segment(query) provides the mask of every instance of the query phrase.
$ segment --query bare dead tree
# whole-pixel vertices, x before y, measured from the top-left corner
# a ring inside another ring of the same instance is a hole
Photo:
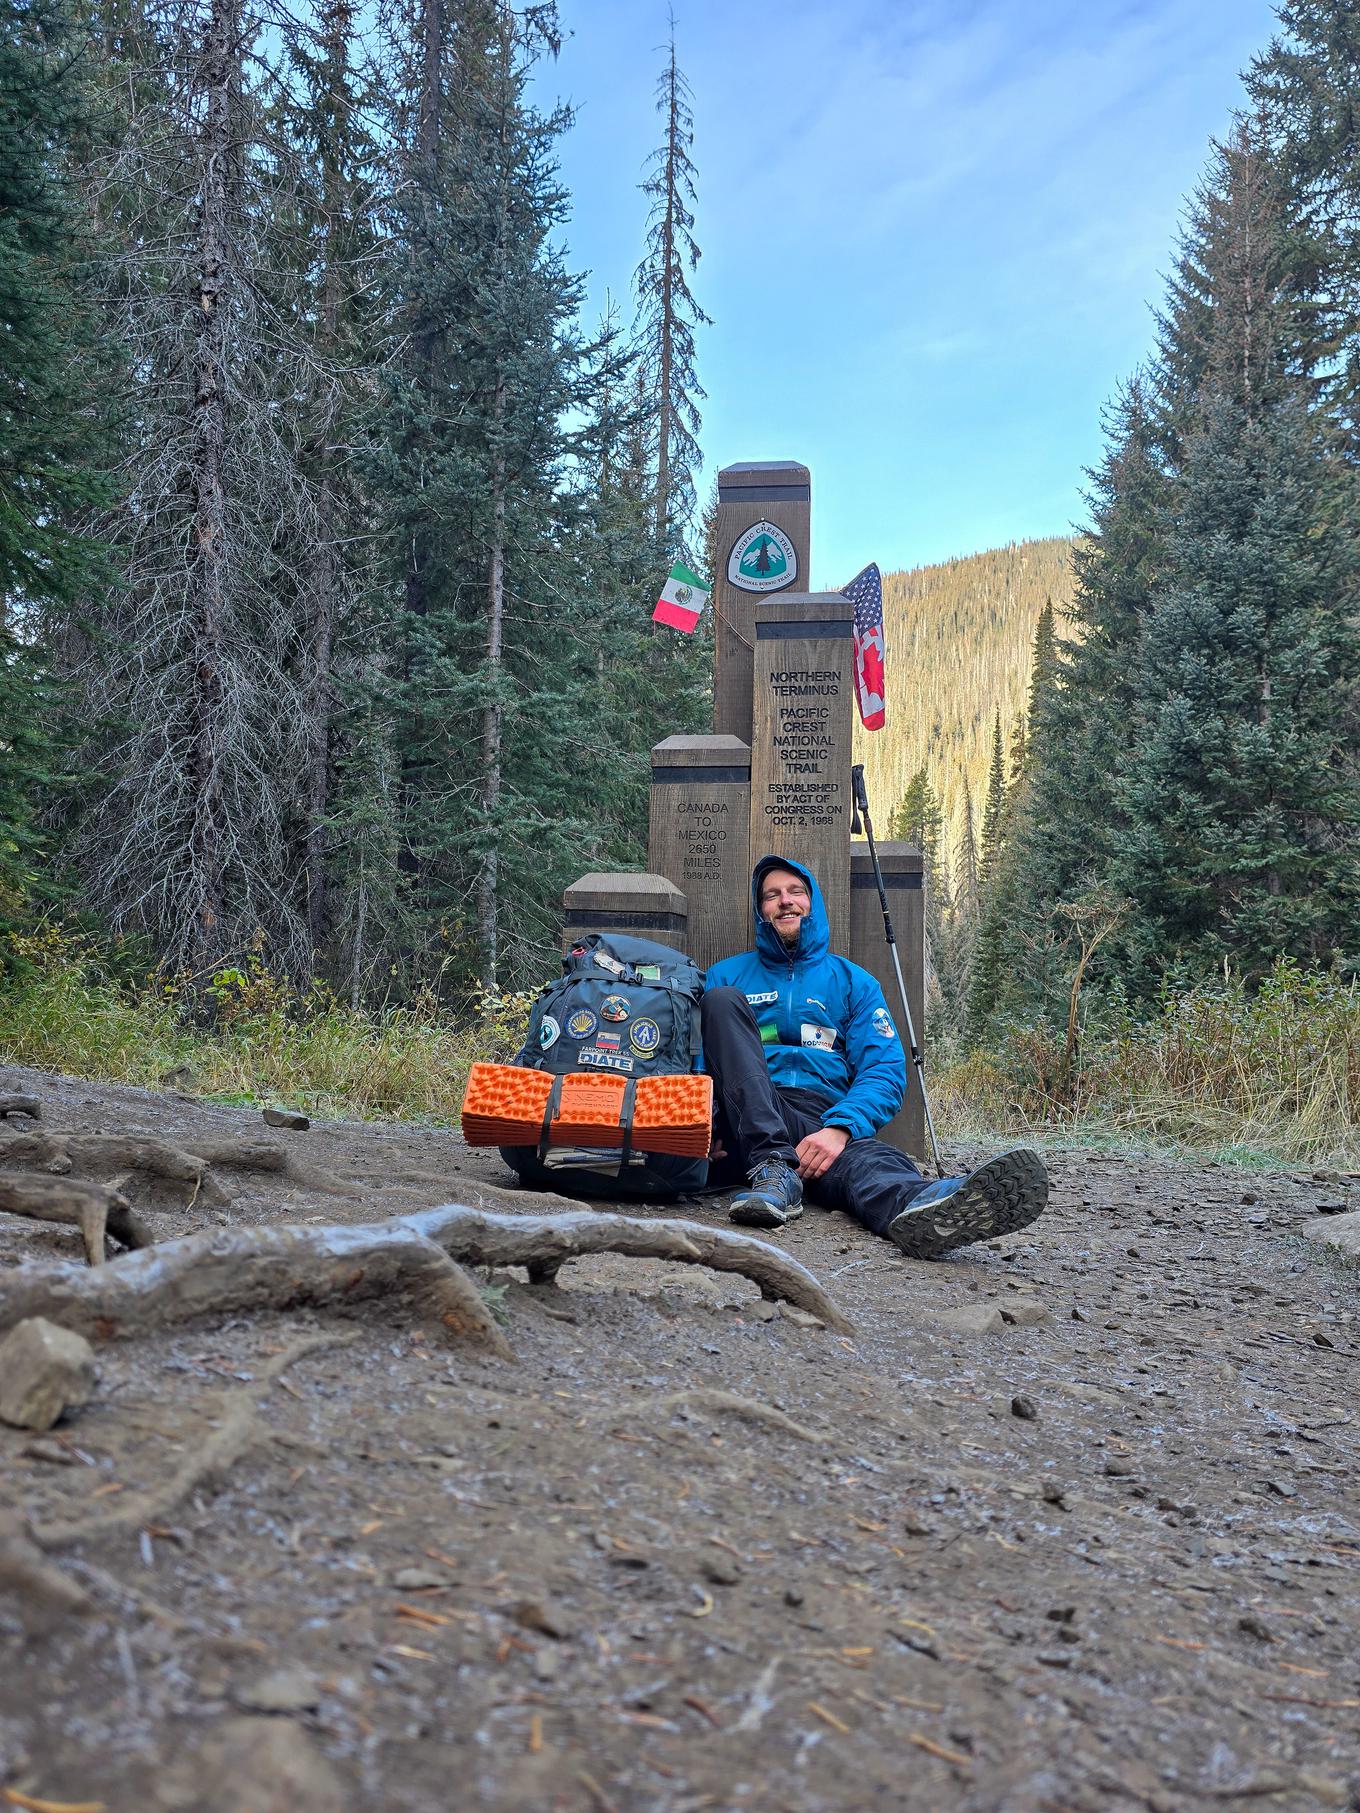
[[[672,16],[664,66],[657,85],[657,109],[664,122],[664,140],[652,159],[642,187],[651,204],[645,256],[635,276],[639,334],[651,387],[656,487],[656,534],[662,542],[685,537],[696,506],[695,471],[701,461],[697,437],[700,424],[699,404],[706,394],[697,377],[694,329],[711,321],[692,295],[689,279],[701,256],[694,234],[695,170],[691,155],[693,140],[692,93],[678,64]]]
[[[118,556],[118,581],[53,634],[90,732],[81,754],[83,810],[68,827],[68,847],[91,905],[117,928],[149,933],[169,962],[204,974],[264,930],[273,961],[299,975],[314,973],[316,943],[328,918],[323,829],[335,784],[331,735],[341,640],[356,580],[341,551],[356,524],[327,478],[344,459],[346,382],[328,339],[326,276],[336,299],[350,279],[339,250],[322,276],[320,320],[313,299],[315,259],[298,240],[308,208],[336,222],[346,213],[337,173],[322,169],[319,207],[287,131],[286,67],[258,72],[250,59],[261,32],[298,34],[304,25],[283,13],[267,18],[247,0],[155,0],[143,11],[121,129],[87,173],[99,219],[113,223],[95,297],[128,371],[120,508],[96,527]],[[337,0],[320,24],[334,51],[351,24],[348,0]]]

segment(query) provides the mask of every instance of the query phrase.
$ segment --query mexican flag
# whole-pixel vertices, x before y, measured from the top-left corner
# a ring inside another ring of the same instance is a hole
[[[700,615],[708,601],[711,589],[680,561],[672,568],[653,612],[653,620],[676,628],[690,634],[696,629]]]

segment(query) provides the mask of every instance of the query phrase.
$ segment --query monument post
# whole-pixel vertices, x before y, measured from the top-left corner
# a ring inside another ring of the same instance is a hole
[[[716,564],[713,594],[715,617],[714,684],[714,731],[751,743],[755,605],[761,597],[791,589],[805,589],[809,583],[810,531],[810,473],[807,467],[791,461],[741,462],[724,468],[718,475],[718,503],[715,528]]]
[[[847,955],[850,947],[850,853],[853,668],[853,606],[841,593],[785,593],[756,606],[753,641],[755,659],[752,758],[750,855],[754,861],[767,852],[797,858],[816,873],[828,905],[832,949]]]
[[[652,748],[648,859],[650,870],[669,879],[685,896],[688,908],[688,952],[702,968],[749,945],[751,936],[749,830],[750,748],[736,736],[674,736]]]
[[[882,988],[907,1056],[907,1090],[903,1109],[877,1136],[922,1161],[926,1156],[924,1112],[918,1073],[911,1061],[896,975],[884,930],[882,911],[867,842],[855,841],[851,853],[851,919],[848,957],[874,976]],[[922,853],[914,845],[892,841],[876,845],[917,1039],[924,1052],[924,897],[922,889]]]
[[[561,944],[564,956],[578,939],[590,932],[613,932],[641,936],[685,952],[687,948],[687,911],[684,893],[664,877],[653,873],[591,872],[578,878],[564,890]]]

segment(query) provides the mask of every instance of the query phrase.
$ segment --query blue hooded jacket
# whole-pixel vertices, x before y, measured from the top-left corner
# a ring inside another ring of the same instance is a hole
[[[795,860],[765,856],[756,864],[752,880],[755,949],[717,962],[706,972],[705,987],[733,986],[744,992],[759,1025],[768,1064],[776,1086],[812,1090],[827,1101],[822,1124],[844,1128],[854,1138],[871,1137],[897,1113],[904,1101],[906,1078],[904,1051],[878,982],[865,969],[829,951],[829,921],[820,887],[811,872]],[[796,947],[790,953],[759,911],[758,884],[770,866],[783,867],[805,879],[811,898],[811,910],[801,923]]]

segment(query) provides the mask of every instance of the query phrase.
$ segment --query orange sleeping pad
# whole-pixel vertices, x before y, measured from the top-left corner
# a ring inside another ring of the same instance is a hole
[[[598,1073],[572,1073],[557,1079],[547,1072],[513,1066],[479,1063],[472,1065],[462,1107],[462,1129],[469,1146],[538,1146],[554,1083],[561,1081],[560,1097],[548,1127],[548,1145],[619,1150],[624,1144],[623,1122],[630,1081],[623,1076]],[[712,1109],[712,1079],[706,1075],[670,1075],[638,1078],[633,1084],[633,1113],[630,1146],[636,1150],[703,1158],[709,1150]]]

